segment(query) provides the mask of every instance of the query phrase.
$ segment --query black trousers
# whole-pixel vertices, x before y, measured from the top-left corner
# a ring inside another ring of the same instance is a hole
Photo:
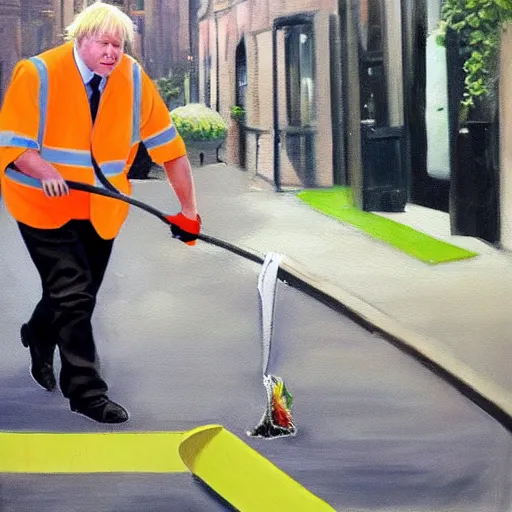
[[[99,372],[99,366],[91,322],[98,292],[102,283],[113,246],[113,240],[104,240],[99,236],[90,222],[83,220],[72,220],[60,228],[47,230],[33,228],[18,222],[21,234],[32,260],[40,275],[42,286],[42,297],[28,322],[29,328],[38,343],[51,349],[59,348],[61,360],[61,372],[59,382],[63,395],[72,402],[105,394],[108,388]]]

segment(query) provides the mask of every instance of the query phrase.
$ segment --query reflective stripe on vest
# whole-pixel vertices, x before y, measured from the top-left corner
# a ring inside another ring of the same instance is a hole
[[[133,70],[132,76],[133,88],[133,106],[132,129],[132,145],[140,142],[141,138],[140,132],[141,106],[141,101],[142,81],[141,70],[137,63],[133,62],[132,64]]]
[[[0,131],[0,147],[17,147],[22,148],[39,150],[39,145],[37,141],[33,139],[29,138],[13,132],[5,131]]]
[[[140,68],[135,62],[133,64],[134,101],[133,99],[134,111],[134,117],[132,127],[132,145],[141,141],[140,128],[141,104],[142,77]],[[154,149],[169,143],[173,141],[177,136],[177,132],[175,126],[171,125],[161,132],[154,135],[143,141],[147,149]]]
[[[145,141],[145,146],[146,144],[147,149],[153,149],[159,147],[168,143],[172,141],[177,136],[177,132],[175,127],[176,126],[172,125],[166,129],[162,132],[151,137]]]
[[[26,147],[28,149],[41,149],[41,157],[51,163],[90,169],[93,168],[90,151],[55,148],[45,147],[43,143],[48,107],[48,72],[44,61],[37,57],[29,59],[34,63],[38,72],[40,81],[39,94],[39,105],[40,119],[38,131],[38,142],[11,132],[0,132],[0,146]],[[140,135],[141,89],[142,85],[140,68],[137,63],[133,61],[133,103],[132,126],[132,145],[141,140]],[[18,183],[31,187],[41,189],[41,184],[39,180],[32,178],[9,167],[4,174]],[[105,176],[117,176],[123,172],[126,162],[117,160],[105,162],[99,166]],[[103,184],[96,179],[95,186],[104,188]]]
[[[40,80],[39,89],[39,110],[40,118],[38,134],[38,139],[39,147],[42,148],[42,145],[47,116],[48,90],[49,85],[48,72],[45,62],[42,59],[35,57],[28,59],[34,63],[39,75]]]
[[[5,170],[5,175],[12,180],[19,184],[38,189],[42,189],[41,182],[37,179],[24,174],[13,169],[9,167]]]
[[[33,188],[42,189],[42,186],[40,180],[30,177],[9,167],[5,171],[6,176],[17,183]],[[112,161],[110,162],[106,162],[101,165],[101,169],[104,175],[112,177],[121,174],[125,165],[125,161]],[[74,163],[70,163],[61,159],[59,160],[50,160],[46,160],[55,163],[64,163],[67,165],[75,165]],[[92,163],[89,156],[89,165],[76,165],[77,167],[92,168]]]

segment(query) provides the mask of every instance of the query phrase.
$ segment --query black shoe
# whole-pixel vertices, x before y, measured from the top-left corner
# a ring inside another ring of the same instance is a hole
[[[53,391],[56,386],[56,380],[54,375],[53,366],[54,348],[40,347],[37,344],[29,329],[28,324],[23,324],[21,331],[21,339],[23,346],[28,347],[30,351],[31,359],[31,374],[36,383],[48,391]]]
[[[126,422],[129,418],[127,411],[121,406],[112,401],[105,396],[102,396],[70,403],[70,407],[72,411],[83,415],[99,423],[121,423]]]

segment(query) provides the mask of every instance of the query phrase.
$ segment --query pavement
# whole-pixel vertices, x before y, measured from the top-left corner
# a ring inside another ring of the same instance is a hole
[[[236,167],[222,163],[194,168],[194,177],[199,209],[203,219],[203,233],[219,238],[263,257],[267,252],[277,252],[283,256],[282,267],[321,291],[376,330],[385,333],[397,344],[424,360],[427,365],[453,382],[456,386],[499,420],[510,430],[512,426],[512,388],[510,339],[512,331],[512,254],[474,238],[450,235],[449,214],[410,204],[404,213],[383,215],[455,245],[478,252],[478,256],[471,259],[432,266],[415,259],[349,225],[315,211],[299,200],[293,191],[278,193],[263,179]],[[169,209],[173,193],[159,179],[134,182],[134,196],[149,202],[158,208]],[[152,177],[164,179],[156,170]],[[195,250],[202,250],[200,241]]]

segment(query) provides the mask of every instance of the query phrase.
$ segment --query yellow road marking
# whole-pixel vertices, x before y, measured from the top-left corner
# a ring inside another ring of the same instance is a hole
[[[17,473],[90,473],[113,472],[148,472],[163,473],[188,472],[177,450],[183,437],[183,432],[143,433],[0,433],[0,472]]]
[[[332,507],[305,488],[236,436],[219,425],[208,425],[186,432],[77,433],[0,433],[0,473],[127,473],[183,473],[189,471],[201,479],[235,508],[244,512],[281,512],[288,510],[295,512],[320,512],[335,511]]]

